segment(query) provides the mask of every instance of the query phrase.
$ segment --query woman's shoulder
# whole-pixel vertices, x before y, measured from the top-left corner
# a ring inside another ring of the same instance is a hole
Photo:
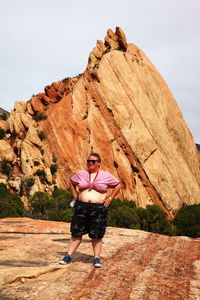
[[[78,170],[76,174],[83,175],[88,174],[88,171],[86,170],[79,170],[79,172]]]
[[[105,176],[110,176],[111,175],[112,177],[111,173],[107,172],[109,171],[102,170],[100,169],[99,171],[100,175]]]

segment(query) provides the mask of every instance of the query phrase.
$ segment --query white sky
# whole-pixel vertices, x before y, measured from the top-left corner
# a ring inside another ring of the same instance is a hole
[[[128,42],[135,44],[143,50],[157,68],[168,84],[175,98],[194,137],[196,143],[200,143],[200,128],[199,124],[200,104],[200,87],[199,83],[200,77],[200,0],[104,0],[98,1],[92,0],[0,0],[0,100],[0,106],[8,111],[12,110],[16,101],[28,101],[32,95],[43,91],[45,85],[69,77],[73,77],[85,70],[89,54],[96,44],[97,39],[104,40],[108,27],[114,30],[117,25],[125,32]]]

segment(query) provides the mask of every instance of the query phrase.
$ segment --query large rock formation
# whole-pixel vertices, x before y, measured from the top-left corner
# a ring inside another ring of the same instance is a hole
[[[139,300],[145,299],[150,300],[176,300],[180,299],[189,300],[195,300],[200,299],[200,245],[199,240],[185,237],[170,237],[137,230],[114,228],[109,227],[105,236],[102,254],[103,267],[95,270],[92,264],[92,246],[89,238],[85,237],[80,247],[73,257],[73,262],[63,267],[57,263],[65,254],[69,238],[69,223],[55,222],[17,218],[0,219],[0,248],[1,252],[0,269],[0,300],[16,299],[41,300],[81,300],[89,299],[94,300],[99,299],[106,300],[110,299]]]
[[[149,60],[137,46],[127,43],[125,35],[119,27],[115,33],[109,28],[104,43],[98,40],[96,46],[90,54],[87,68],[82,75],[53,83],[45,88],[44,92],[37,95],[27,102],[17,102],[8,120],[11,136],[6,142],[12,146],[16,158],[12,162],[16,176],[21,178],[32,177],[36,179],[32,191],[41,190],[51,191],[55,183],[60,187],[67,187],[70,176],[78,170],[86,167],[86,159],[91,150],[97,152],[102,156],[102,168],[109,171],[118,178],[124,184],[119,197],[135,201],[138,206],[144,206],[154,203],[159,205],[171,219],[183,203],[192,204],[200,202],[200,173],[196,147],[192,136],[185,122],[177,104],[164,80]],[[46,179],[41,182],[36,172],[41,169],[46,172]],[[52,175],[51,168],[52,163],[59,167],[56,173]]]

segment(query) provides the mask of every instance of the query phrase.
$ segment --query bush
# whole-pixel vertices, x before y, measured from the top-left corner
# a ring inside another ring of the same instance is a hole
[[[11,194],[8,190],[5,184],[1,183],[0,184],[0,218],[11,217],[18,217],[23,216],[24,212],[24,208],[23,203],[19,197],[15,194]]]
[[[56,164],[51,164],[50,170],[52,175],[53,175],[57,172],[57,168],[58,168]]]
[[[32,217],[57,221],[62,221],[71,222],[72,217],[73,213],[73,209],[68,206],[72,199],[72,195],[70,191],[69,190],[67,191],[63,189],[58,189],[57,186],[51,196],[44,192],[37,192],[30,198],[30,202],[32,210]]]
[[[45,171],[43,169],[39,169],[36,171],[36,175],[39,176],[40,181],[44,184],[47,183],[47,180]]]
[[[1,160],[0,165],[0,172],[9,177],[11,173],[12,167],[11,169],[10,161],[6,159],[2,159],[4,160]]]
[[[48,219],[48,213],[52,205],[53,200],[47,193],[38,191],[39,192],[34,193],[34,195],[30,197],[30,203],[32,210],[32,212],[34,217],[39,217],[43,219]]]
[[[33,117],[34,120],[37,121],[43,120],[47,119],[47,115],[46,115],[43,113],[37,113],[39,114],[34,114]]]
[[[110,204],[108,212],[108,226],[118,227],[127,228],[135,228],[139,229],[140,228],[139,223],[139,219],[137,214],[135,210],[135,202],[126,200],[122,201],[117,198],[118,199],[113,199],[111,203]]]
[[[39,131],[41,132],[38,132],[38,136],[42,142],[46,137],[43,131]]]
[[[3,139],[5,137],[5,133],[4,129],[0,128],[0,139]]]
[[[73,209],[69,207],[68,209],[59,211],[57,212],[50,212],[49,216],[49,220],[57,221],[70,222],[71,222],[73,214]]]
[[[5,113],[5,112],[0,115],[0,120],[7,120],[9,116],[9,113]]]
[[[142,208],[136,208],[135,202],[126,200],[122,201],[118,199],[113,199],[110,205],[108,213],[108,226],[139,229],[147,231],[156,233],[172,235],[173,233],[173,228],[168,221],[166,217],[162,211],[158,206],[154,205],[148,205],[146,209]]]
[[[173,234],[173,228],[171,224],[169,222],[163,211],[156,205],[147,205],[146,209],[141,208],[137,208],[137,213],[140,219],[140,222],[141,230],[162,234],[171,235]]]
[[[53,156],[52,160],[55,164],[57,162],[57,158],[54,156]]]
[[[141,229],[140,228],[139,218],[136,212],[133,208],[127,206],[122,206],[115,209],[113,209],[109,211],[108,216],[108,226],[126,228],[137,229]]]
[[[173,222],[176,227],[176,234],[179,235],[190,236],[188,237],[199,238],[200,236],[200,204],[196,205],[194,205],[186,206],[182,207],[177,215],[174,219],[174,222]]]
[[[30,178],[26,178],[21,182],[20,195],[26,194],[25,195],[28,197],[30,194],[31,189],[35,182],[35,179],[32,177],[28,177]]]

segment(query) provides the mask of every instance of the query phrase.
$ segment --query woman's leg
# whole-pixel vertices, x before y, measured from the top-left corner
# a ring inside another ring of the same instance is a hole
[[[82,236],[76,237],[72,236],[69,243],[68,251],[68,255],[72,256],[75,252],[76,250],[79,246],[82,240]]]
[[[97,257],[99,258],[101,253],[102,245],[102,239],[92,239],[92,243],[94,255],[95,259]]]

